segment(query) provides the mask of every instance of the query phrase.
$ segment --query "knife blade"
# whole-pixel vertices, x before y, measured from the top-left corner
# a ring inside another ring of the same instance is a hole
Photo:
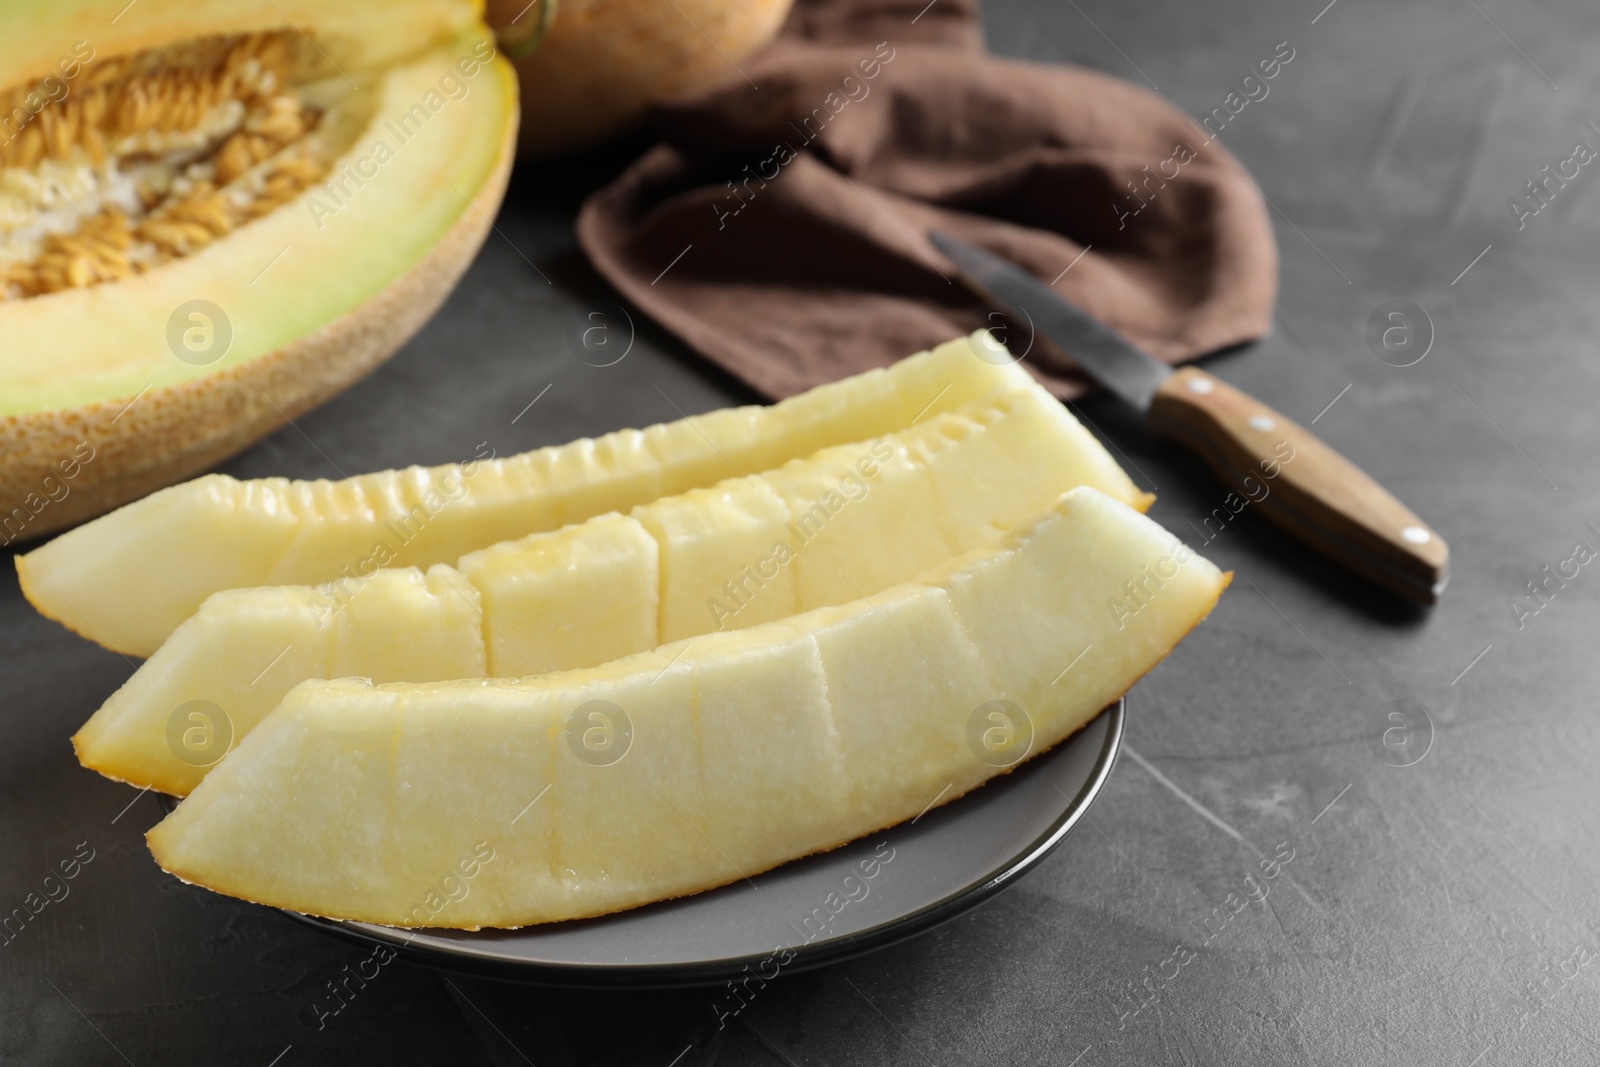
[[[1013,315],[1024,314],[1032,321],[1036,333],[1067,351],[1077,365],[1107,389],[1141,411],[1147,411],[1157,390],[1173,374],[1173,368],[1128,343],[1110,328],[1067,301],[1036,277],[997,255],[938,232],[929,235],[934,245],[956,265],[963,282],[988,304]]]
[[[1193,365],[1174,369],[1143,351],[1012,261],[937,231],[929,239],[952,262],[964,284],[989,306],[1032,323],[1035,333],[1065,351],[1084,372],[1145,415],[1150,428],[1195,450],[1245,499],[1214,510],[1197,528],[1208,534],[1215,518],[1218,533],[1247,503],[1312,548],[1387,589],[1426,604],[1436,603],[1448,579],[1449,549],[1443,538],[1373,479],[1309,431],[1264,404]]]

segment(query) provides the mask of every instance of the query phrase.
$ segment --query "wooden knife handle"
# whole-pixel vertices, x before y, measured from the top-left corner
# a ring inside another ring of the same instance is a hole
[[[1245,508],[1255,509],[1311,547],[1382,586],[1422,603],[1436,603],[1448,577],[1448,546],[1436,532],[1366,474],[1304,428],[1246,394],[1194,367],[1177,369],[1154,395],[1148,418],[1150,427],[1197,450],[1236,491],[1203,521],[1209,537]]]

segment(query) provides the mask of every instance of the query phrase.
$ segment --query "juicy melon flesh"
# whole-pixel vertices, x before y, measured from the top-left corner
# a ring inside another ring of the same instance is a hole
[[[512,677],[595,665],[656,646],[660,586],[659,543],[633,518],[612,513],[574,527],[504,543],[466,555],[459,563],[458,584],[472,588],[483,604],[483,619],[472,621],[472,631],[483,636],[487,676]],[[384,681],[394,665],[381,652],[348,674]],[[244,712],[251,723],[259,720],[299,679],[263,697]],[[479,676],[473,674],[437,675],[431,681]],[[376,632],[387,633],[392,625],[380,625]]]
[[[1080,487],[1007,536],[880,595],[744,630],[711,634],[592,668],[521,680],[374,685],[353,679],[300,684],[147,838],[158,863],[179,878],[245,899],[319,915],[404,926],[505,927],[598,915],[724,885],[913,817],[941,797],[946,801],[1074,733],[1156,664],[1213,606],[1228,578],[1143,515],[1092,488]],[[1010,728],[991,745],[981,747],[992,701],[1011,701]],[[1125,581],[1148,589],[1137,610],[1127,611]],[[468,890],[448,900],[437,889],[446,874]]]
[[[1031,386],[981,399],[878,440],[828,448],[774,470],[659,500],[619,514],[470,553],[454,568],[380,570],[370,579],[316,587],[265,587],[216,593],[106,703],[73,740],[82,763],[109,776],[178,796],[190,791],[215,760],[199,760],[172,742],[168,721],[191,700],[207,700],[227,714],[235,738],[248,733],[300,680],[353,676],[380,682],[523,676],[592,666],[714,630],[744,628],[881,591],[996,538],[1074,487],[1086,483],[1136,505],[1145,503],[1096,440],[1044,390]]]
[[[510,456],[435,467],[384,471],[339,481],[237,480],[217,473],[165,489],[73,530],[16,560],[24,593],[37,610],[81,635],[128,655],[149,656],[212,593],[229,588],[329,582],[382,565],[423,567],[452,562],[470,551],[773,467],[823,448],[891,433],[1000,389],[1034,386],[1031,376],[1014,364],[996,365],[979,356],[995,344],[981,333],[876,370],[826,385],[771,406],[723,409],[673,422]],[[1135,500],[1140,493],[1107,455],[1103,465],[1107,480],[1121,479],[1120,496]]]

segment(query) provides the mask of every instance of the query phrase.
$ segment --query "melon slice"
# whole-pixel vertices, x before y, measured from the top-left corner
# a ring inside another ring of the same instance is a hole
[[[980,400],[879,440],[830,448],[776,470],[659,500],[633,510],[467,554],[455,568],[380,570],[370,578],[316,587],[261,587],[214,594],[106,703],[74,739],[81,762],[103,774],[175,795],[187,794],[215,761],[195,759],[170,727],[192,700],[205,700],[227,718],[231,738],[246,735],[296,683],[307,678],[357,676],[384,682],[535,674],[591,666],[713,630],[742,628],[881,591],[990,540],[1079,484],[1091,484],[1127,501],[1145,503],[1090,434],[1056,400],[1032,386]],[[208,737],[203,753],[220,758]]]
[[[1209,612],[1228,579],[1149,519],[1092,488],[1080,487],[1004,538],[880,595],[747,630],[712,634],[593,668],[516,681],[373,685],[353,680],[302,683],[147,839],[159,864],[180,878],[249,900],[327,916],[406,926],[506,927],[603,914],[728,883],[902,821],[1063,740],[1124,692]],[[1151,589],[1139,610],[1127,611],[1125,581]],[[1002,728],[988,717],[994,707],[1011,709]],[[466,891],[440,896],[444,876]]]
[[[437,308],[481,244],[505,188],[517,125],[516,80],[471,0],[356,0],[335,4],[298,0],[77,0],[65,4],[23,0],[0,9],[0,292],[0,543],[34,539],[203,470],[346,386],[394,352]]]
[[[336,482],[265,479],[244,482],[214,474],[159,492],[16,558],[23,591],[39,611],[77,633],[125,654],[147,656],[214,591],[247,586],[321,583],[368,573],[378,567],[452,563],[466,552],[735,477],[767,470],[825,447],[887,434],[1000,389],[1034,385],[1026,370],[978,357],[995,343],[982,332],[896,364],[821,387],[772,406],[723,409],[638,431],[628,430],[501,459],[481,458],[442,467],[384,471]],[[1138,492],[1108,455],[1102,463],[1107,484],[1121,478],[1129,495]]]

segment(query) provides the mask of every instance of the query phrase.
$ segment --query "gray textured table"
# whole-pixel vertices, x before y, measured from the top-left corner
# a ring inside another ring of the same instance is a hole
[[[1153,85],[1197,116],[1218,105],[1253,63],[1287,40],[1297,57],[1223,134],[1274,203],[1284,282],[1274,340],[1209,361],[1213,370],[1315,429],[1384,482],[1452,540],[1455,575],[1442,605],[1428,613],[1394,607],[1298,549],[1247,510],[1203,549],[1238,577],[1212,618],[1130,696],[1129,745],[1093,815],[1040,870],[981,910],[879,955],[777,982],[719,1034],[700,994],[563,994],[454,977],[395,962],[318,1028],[326,985],[366,955],[269,912],[181,885],[156,870],[140,839],[159,807],[76,766],[65,738],[130,672],[129,664],[34,616],[5,567],[0,601],[0,909],[17,905],[61,859],[89,854],[69,892],[0,949],[0,1063],[291,1065],[318,1062],[693,1064],[1423,1064],[1447,1067],[1600,1062],[1600,912],[1596,906],[1595,707],[1600,574],[1581,566],[1534,615],[1511,606],[1540,571],[1600,542],[1600,433],[1594,311],[1600,176],[1586,167],[1520,228],[1509,200],[1582,141],[1600,148],[1600,18],[1582,0],[1298,3],[992,0],[985,16],[995,52],[1096,67]],[[600,370],[575,359],[567,339],[608,291],[576,252],[569,225],[582,194],[626,162],[625,149],[557,167],[524,167],[487,248],[439,318],[373,378],[228,464],[231,474],[315,477],[462,456],[487,437],[501,453],[664,418],[723,404],[747,396],[645,323],[624,363]],[[1180,532],[1219,505],[1224,491],[1197,463],[1153,440],[1103,401],[1082,408],[1161,495],[1153,516]],[[1378,361],[1363,338],[1369,314],[1389,299],[1411,299],[1430,314],[1437,338],[1421,363],[1400,369]],[[1425,708],[1382,744],[1390,700]],[[1244,881],[1272,853],[1293,856],[1270,883]]]

